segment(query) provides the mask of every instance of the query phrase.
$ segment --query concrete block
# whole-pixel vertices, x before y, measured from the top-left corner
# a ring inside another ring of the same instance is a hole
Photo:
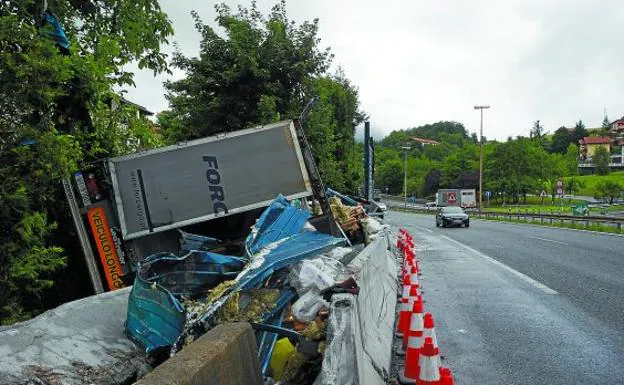
[[[260,369],[260,365],[257,355],[257,347],[253,330],[249,323],[238,322],[240,323],[228,323],[219,325],[205,334],[196,341],[159,366],[135,384],[140,385],[201,385],[205,384],[218,385],[263,385]]]

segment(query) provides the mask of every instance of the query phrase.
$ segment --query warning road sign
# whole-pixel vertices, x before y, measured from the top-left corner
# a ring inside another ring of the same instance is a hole
[[[456,193],[454,192],[449,192],[447,196],[447,202],[450,204],[456,204],[457,200],[456,197]]]
[[[547,197],[547,194],[545,190],[542,190],[541,195],[540,193],[540,197],[545,198],[543,197]]]

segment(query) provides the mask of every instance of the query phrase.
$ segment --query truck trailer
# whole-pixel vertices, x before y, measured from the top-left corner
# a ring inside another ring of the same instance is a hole
[[[220,239],[241,240],[259,215],[280,193],[289,200],[313,197],[320,202],[324,213],[330,212],[325,199],[325,192],[303,131],[296,120],[276,123],[209,137],[161,148],[103,160],[74,174],[73,178],[62,181],[95,293],[122,288],[133,281],[137,263],[153,253],[178,251],[182,235],[188,233],[207,233]]]
[[[452,206],[456,206],[464,208],[476,208],[476,189],[442,189],[437,191],[436,196],[436,206],[439,207]]]

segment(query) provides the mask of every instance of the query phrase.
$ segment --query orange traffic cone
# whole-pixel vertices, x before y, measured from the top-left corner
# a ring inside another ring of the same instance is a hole
[[[420,350],[419,359],[419,374],[415,385],[439,385],[441,380],[440,369],[438,362],[439,351],[434,347],[432,339],[429,337],[425,337],[425,342]]]
[[[432,339],[433,344],[435,348],[439,350],[435,329],[435,325],[433,317],[431,313],[428,312],[424,314],[424,337],[428,337]],[[441,361],[439,355],[437,364],[441,367]]]
[[[397,328],[395,334],[398,337],[402,337],[404,332],[409,326],[410,317],[411,311],[409,300],[410,293],[411,289],[411,285],[409,275],[405,275],[403,282],[403,290],[402,295],[400,300],[401,306],[400,308],[399,319],[397,323]]]
[[[401,294],[401,298],[408,298],[410,293],[411,283],[411,279],[410,275],[404,273],[403,278],[403,284]]]
[[[440,385],[454,385],[454,381],[451,369],[447,368],[440,368],[440,377],[441,375]]]
[[[400,348],[395,352],[399,355],[405,355],[409,344],[409,340],[414,332],[418,332],[422,338],[424,330],[423,309],[423,302],[421,296],[416,296],[413,300],[412,306],[412,310],[410,320],[409,329],[404,331],[402,338],[402,344]],[[415,289],[412,293],[416,293]]]
[[[419,283],[418,276],[418,269],[417,264],[412,264],[410,271],[410,281],[412,285],[417,284]]]

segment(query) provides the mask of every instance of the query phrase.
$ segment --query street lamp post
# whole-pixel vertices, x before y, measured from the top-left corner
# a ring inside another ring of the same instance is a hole
[[[404,209],[408,208],[407,207],[407,192],[406,194],[407,188],[407,151],[411,149],[411,147],[407,146],[403,146],[401,147],[404,151]]]
[[[480,158],[479,181],[479,213],[481,213],[482,209],[483,182],[483,110],[491,108],[488,106],[474,106],[474,110],[480,110]]]

